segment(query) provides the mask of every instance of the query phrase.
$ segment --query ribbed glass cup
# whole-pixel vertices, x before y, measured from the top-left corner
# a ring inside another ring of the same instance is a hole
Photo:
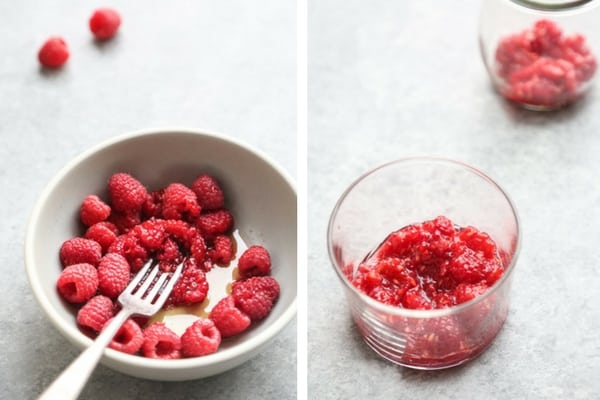
[[[510,199],[500,186],[480,171],[463,163],[441,158],[417,157],[397,160],[378,167],[357,179],[343,194],[337,203],[330,218],[327,236],[330,259],[343,285],[351,314],[361,335],[369,346],[384,358],[403,366],[420,369],[441,369],[461,364],[477,356],[489,346],[503,325],[508,313],[510,287],[520,245],[520,233],[517,213]],[[458,226],[472,226],[490,235],[497,245],[505,270],[502,277],[482,295],[462,304],[444,309],[426,310],[412,310],[383,304],[359,291],[351,282],[358,265],[385,240],[389,234],[405,226],[429,220],[441,215],[449,218]]]

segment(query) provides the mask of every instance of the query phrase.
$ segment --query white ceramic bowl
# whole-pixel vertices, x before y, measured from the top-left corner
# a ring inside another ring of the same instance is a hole
[[[223,343],[216,353],[203,357],[174,360],[159,360],[130,355],[107,348],[101,361],[103,365],[132,376],[156,380],[189,380],[215,375],[239,365],[258,354],[295,315],[297,291],[296,246],[296,194],[294,184],[287,174],[265,155],[239,142],[223,136],[180,129],[136,132],[109,140],[85,152],[67,164],[49,183],[39,198],[30,217],[25,244],[25,257],[26,269],[32,290],[42,308],[56,328],[81,350],[91,344],[91,339],[82,333],[77,326],[74,311],[60,297],[56,289],[56,281],[62,269],[57,253],[63,241],[82,234],[78,219],[78,212],[82,199],[90,193],[105,194],[107,178],[115,172],[129,172],[150,189],[163,187],[172,182],[191,182],[200,173],[210,173],[218,179],[225,193],[227,206],[233,214],[241,237],[249,244],[262,244],[269,250],[272,257],[272,274],[281,285],[280,298],[267,318],[248,331]]]

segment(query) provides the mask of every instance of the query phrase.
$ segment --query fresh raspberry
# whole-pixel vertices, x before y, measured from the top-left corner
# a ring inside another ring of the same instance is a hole
[[[184,220],[189,221],[194,219],[200,214],[200,207],[198,204],[196,196],[192,190],[186,186],[180,183],[172,183],[164,190],[163,201],[163,217],[166,219]]]
[[[230,212],[224,209],[208,212],[200,215],[196,221],[196,225],[202,234],[208,237],[213,237],[220,234],[226,234],[232,229],[234,221]]]
[[[106,220],[109,216],[111,212],[110,206],[104,202],[96,195],[88,195],[83,201],[80,208],[80,218],[83,224],[87,226],[91,226],[99,222]]]
[[[100,244],[103,253],[105,253],[116,238],[118,234],[118,230],[114,224],[110,222],[106,221],[102,221],[95,224],[89,227],[83,236],[87,239],[93,240]]]
[[[247,278],[253,276],[265,276],[270,274],[271,265],[271,261],[269,253],[264,247],[256,245],[246,249],[240,257],[238,263],[238,270],[242,278]]]
[[[140,211],[143,203],[147,200],[148,193],[145,187],[134,177],[126,173],[116,173],[111,176],[108,181],[108,190],[113,208],[118,211],[128,213]]]
[[[143,330],[144,341],[141,349],[144,356],[149,358],[162,359],[177,359],[181,358],[181,340],[177,335],[163,323],[159,322],[155,322]]]
[[[162,208],[164,192],[164,188],[156,191],[150,192],[145,201],[142,205],[142,213],[145,219],[156,218],[162,218]]]
[[[186,268],[179,279],[176,283],[170,296],[167,302],[168,304],[181,305],[188,305],[204,301],[208,293],[209,287],[205,274],[201,269],[195,268]]]
[[[250,317],[236,307],[234,298],[230,295],[220,300],[211,311],[209,317],[215,324],[215,325],[220,332],[222,338],[224,338],[236,335],[246,330],[251,323]]]
[[[167,236],[164,221],[152,218],[138,225],[133,228],[134,233],[137,237],[142,247],[150,251],[153,251],[161,248]]]
[[[232,239],[228,236],[224,235],[217,235],[213,241],[213,247],[209,251],[209,256],[212,262],[216,264],[225,265],[229,264],[232,259],[234,255],[234,247]]]
[[[234,282],[232,286],[232,295],[236,306],[253,320],[259,320],[265,318],[270,312],[280,293],[280,287],[278,283],[274,278],[266,276],[253,277],[243,280]]]
[[[95,295],[98,288],[99,282],[97,271],[93,265],[85,263],[81,263],[68,266],[62,271],[57,281],[57,288],[62,297],[70,303],[81,303],[85,302]]]
[[[155,257],[160,263],[160,270],[167,272],[174,271],[179,263],[183,262],[183,256],[181,252],[177,243],[170,238],[167,238],[164,242],[161,249],[156,253]]]
[[[211,354],[217,351],[221,341],[221,335],[219,331],[212,320],[202,318],[195,321],[192,325],[187,328],[181,337],[182,353],[183,357],[196,357]]]
[[[130,267],[128,262],[122,255],[115,253],[109,253],[100,260],[98,267],[98,277],[100,293],[111,298],[115,298],[119,296],[122,291],[126,288],[130,280]]]
[[[89,26],[91,31],[96,38],[100,40],[104,40],[112,38],[116,33],[121,23],[121,18],[118,12],[113,9],[107,8],[100,8],[95,10],[89,21]]]
[[[201,263],[205,260],[206,256],[206,244],[204,238],[195,230],[196,234],[191,238],[189,248],[191,256],[198,262]]]
[[[204,174],[197,177],[192,184],[191,188],[197,196],[198,203],[203,210],[216,210],[224,207],[224,195],[222,190],[217,181],[209,175]]]
[[[125,234],[117,237],[108,249],[108,253],[117,253],[125,257],[129,264],[132,272],[137,272],[146,262],[149,258],[148,252],[141,246],[137,237],[132,234]]]
[[[59,253],[59,257],[62,264],[65,267],[70,265],[82,263],[89,263],[96,267],[102,255],[102,249],[100,244],[92,240],[79,237],[75,237],[67,240],[61,246]]]
[[[132,319],[127,319],[123,325],[119,329],[112,340],[109,345],[110,348],[129,354],[134,354],[138,352],[144,342],[144,337],[140,326]],[[105,328],[112,320],[112,317],[104,324]]]
[[[88,300],[88,302],[77,312],[77,320],[78,324],[84,327],[89,328],[96,332],[100,332],[104,325],[114,314],[114,306],[111,299],[102,295],[98,295]]]
[[[141,223],[141,217],[140,212],[137,211],[123,212],[112,210],[111,214],[108,219],[108,221],[114,224],[117,228],[120,233],[127,233]]]
[[[44,67],[51,68],[58,68],[65,64],[69,57],[69,52],[68,47],[64,39],[60,37],[50,37],[41,47],[38,53],[38,60]]]
[[[183,245],[184,247],[189,248],[191,245],[192,238],[198,234],[197,229],[193,227],[188,223],[184,221],[180,220],[162,220],[165,227],[165,231],[174,238],[175,238],[177,242]]]

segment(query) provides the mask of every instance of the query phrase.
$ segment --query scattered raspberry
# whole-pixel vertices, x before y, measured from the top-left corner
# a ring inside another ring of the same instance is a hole
[[[194,357],[207,355],[216,352],[221,342],[221,336],[220,332],[216,327],[213,321],[209,319],[199,319],[189,326],[181,337],[182,353],[184,357]]]
[[[112,38],[116,34],[121,22],[121,18],[118,12],[113,9],[107,8],[101,8],[94,11],[89,21],[89,26],[91,31],[96,38],[100,40],[104,40]]]
[[[57,281],[57,288],[62,297],[67,301],[71,303],[81,303],[85,302],[95,295],[98,288],[99,282],[96,268],[92,264],[82,263],[68,266],[62,271]]]
[[[51,68],[58,68],[65,64],[69,57],[69,51],[66,43],[64,39],[60,37],[51,37],[43,44],[38,53],[38,60],[44,67]]]
[[[98,295],[92,298],[77,312],[77,321],[79,325],[91,329],[96,332],[100,332],[104,325],[113,315],[114,311],[113,304],[110,298],[102,295]]]
[[[250,317],[236,307],[234,298],[231,296],[227,296],[218,302],[211,311],[209,317],[214,323],[217,328],[220,332],[222,338],[224,338],[236,335],[242,332],[248,328],[251,322]]]
[[[271,265],[271,261],[269,253],[264,247],[255,245],[248,248],[240,257],[238,263],[238,268],[241,278],[247,278],[253,276],[265,276],[270,274]]]
[[[104,202],[96,195],[88,195],[84,200],[80,208],[80,218],[83,224],[87,226],[90,226],[103,221],[107,219],[111,213],[111,209],[109,205]]]
[[[118,234],[118,230],[114,224],[107,221],[102,221],[104,222],[99,222],[89,227],[84,234],[84,238],[92,240],[100,244],[103,253],[105,253],[116,238]]]
[[[264,318],[268,315],[279,295],[280,287],[278,283],[274,278],[267,276],[253,277],[243,280],[234,282],[232,286],[232,296],[237,307],[244,313],[249,316],[251,320],[259,320]]]
[[[204,301],[208,293],[209,287],[205,274],[201,269],[195,268],[186,268],[175,285],[167,303],[177,305],[188,305]]]
[[[108,190],[113,208],[118,211],[126,213],[139,212],[142,206],[146,200],[148,195],[146,188],[136,179],[132,176],[126,173],[116,173],[111,176],[108,181]]]
[[[209,256],[212,262],[216,264],[225,265],[229,264],[232,259],[234,255],[234,247],[232,239],[228,236],[224,235],[217,235],[213,241],[213,248],[209,252]]]
[[[200,214],[200,210],[195,193],[188,187],[180,183],[172,183],[164,190],[163,201],[163,217],[167,219],[184,220],[189,221],[195,219]]]
[[[64,267],[75,264],[86,263],[91,264],[96,267],[102,255],[102,249],[99,243],[92,240],[79,237],[75,237],[67,240],[61,246],[59,253],[60,261]]]
[[[217,181],[211,176],[205,174],[197,177],[192,184],[191,188],[197,196],[198,202],[202,209],[207,210],[216,210],[224,207],[224,195],[222,190]]]
[[[100,260],[98,267],[98,277],[100,293],[111,298],[116,298],[127,286],[130,280],[130,267],[128,262],[122,255],[115,253],[109,253]]]
[[[144,356],[149,358],[162,359],[177,359],[181,358],[181,341],[179,337],[163,323],[156,322],[143,330],[144,341],[141,349]]]
[[[110,348],[129,354],[134,354],[138,352],[144,342],[144,337],[140,326],[132,319],[127,319],[117,332],[109,345]],[[112,318],[106,322],[104,326],[107,326],[112,320]]]
[[[108,253],[117,253],[125,257],[129,264],[132,272],[136,272],[140,270],[143,265],[148,261],[149,257],[148,252],[141,246],[137,237],[132,234],[125,234],[117,237],[108,249]]]
[[[202,234],[211,237],[221,234],[225,234],[231,231],[234,222],[233,217],[229,211],[223,209],[216,211],[211,211],[200,215],[196,221],[196,225]]]

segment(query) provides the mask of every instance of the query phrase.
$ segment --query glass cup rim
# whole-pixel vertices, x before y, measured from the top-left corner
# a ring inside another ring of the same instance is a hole
[[[327,231],[327,245],[329,258],[333,268],[340,279],[347,288],[370,307],[382,312],[400,317],[419,318],[435,318],[454,315],[481,303],[499,290],[513,273],[520,250],[521,244],[521,237],[520,220],[514,204],[507,192],[494,180],[482,171],[467,163],[449,158],[436,156],[411,156],[396,159],[385,163],[371,169],[361,175],[347,187],[337,201],[330,215]],[[379,171],[393,165],[421,162],[447,164],[467,170],[483,179],[498,189],[509,205],[515,220],[517,234],[515,248],[508,266],[500,278],[483,294],[461,304],[445,308],[428,310],[408,309],[382,303],[364,294],[351,283],[342,271],[336,260],[333,244],[331,239],[334,219],[341,205],[352,190],[366,178]]]

